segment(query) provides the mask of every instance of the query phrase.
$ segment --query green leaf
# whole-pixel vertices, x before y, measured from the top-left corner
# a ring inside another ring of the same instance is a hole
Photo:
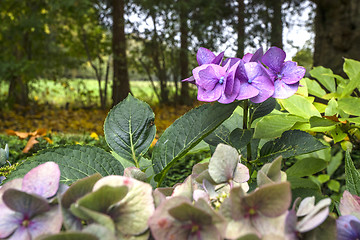
[[[252,122],[256,119],[267,115],[268,114],[272,112],[276,105],[276,100],[273,98],[268,98],[267,100],[261,103],[255,104],[256,103],[251,103],[250,108],[250,122]]]
[[[219,143],[228,144],[226,145],[231,145],[230,138],[230,133],[236,128],[242,126],[242,123],[243,119],[241,115],[235,112],[234,112],[230,118],[226,119],[223,123],[207,136],[204,139],[205,142],[211,145],[216,147]]]
[[[310,71],[310,75],[315,78],[326,88],[331,92],[335,92],[336,91],[336,87],[334,78],[330,75],[333,75],[333,73],[331,69],[325,68],[321,66],[317,67],[315,67]]]
[[[346,73],[350,80],[354,79],[355,80],[359,76],[360,68],[360,62],[352,59],[345,58],[344,64],[343,67],[345,73]],[[358,83],[359,85],[359,82]]]
[[[205,137],[209,134],[232,114],[239,103],[235,102],[230,104],[222,104],[218,103],[210,104],[205,104],[188,112],[174,122],[162,135],[157,142],[153,150],[152,159],[154,166],[154,172],[158,175],[155,180],[161,183],[166,173],[170,168],[174,164],[192,148],[200,142]]]
[[[290,130],[283,133],[280,138],[270,141],[264,144],[260,151],[260,155],[259,160],[265,162],[275,158],[281,155],[284,158],[286,158],[316,151],[328,147],[321,143],[321,142],[311,135],[305,132],[297,130]]]
[[[251,141],[253,133],[251,129],[245,129],[245,130],[238,128],[237,128],[231,132],[230,137],[230,141],[232,146],[239,150],[247,146],[247,144]]]
[[[307,120],[301,117],[296,116],[287,114],[277,114],[275,115],[271,115],[263,117],[260,121],[257,122],[255,126],[255,130],[253,138],[272,138],[281,136],[283,132],[291,129],[293,125],[297,122],[307,122]]]
[[[294,189],[300,188],[302,189],[306,188],[307,189],[311,189],[315,190],[320,191],[320,186],[311,180],[307,178],[303,178],[295,176],[290,175],[288,176],[287,177],[287,182],[288,180],[291,184],[291,188]]]
[[[338,168],[342,163],[343,155],[342,156],[342,151],[340,151],[334,156],[332,156],[328,166],[327,167],[327,171],[328,175],[330,175],[331,176]]]
[[[339,192],[340,188],[340,183],[338,181],[331,179],[327,184],[328,188],[333,191],[335,192]]]
[[[23,164],[17,167],[18,168],[8,176],[8,180],[16,178],[21,178],[33,168],[45,162],[52,161],[58,164],[61,172],[60,182],[67,184],[70,184],[85,177],[98,173],[103,176],[112,175],[122,175],[124,170],[122,165],[110,154],[99,148],[91,146],[86,146],[74,145],[72,146],[68,146],[45,149],[38,154],[30,158]]]
[[[309,79],[310,78],[305,78],[303,79],[307,82],[306,83],[308,90],[309,93],[317,97],[322,98],[326,93],[326,92],[320,85],[317,81]]]
[[[288,176],[295,176],[300,177],[309,176],[322,170],[326,168],[327,164],[325,160],[317,158],[303,158],[305,159],[300,159],[295,162],[295,164],[285,171]]]
[[[64,232],[60,233],[52,235],[43,235],[36,238],[38,240],[98,240],[98,238],[92,234],[79,232]]]
[[[334,141],[334,143],[340,142],[340,141],[344,140],[347,136],[347,134],[343,132],[341,128],[339,127],[341,126],[337,126],[336,128],[330,131],[330,133]]]
[[[312,117],[311,117],[309,121],[311,126],[311,128],[320,127],[326,127],[333,126],[337,124],[337,122],[324,118],[320,117],[314,117],[316,116]]]
[[[356,168],[355,167],[350,155],[350,151],[346,151],[345,156],[345,171],[346,189],[352,194],[358,196],[360,195],[360,174]]]
[[[360,106],[360,98],[352,97],[347,97],[338,100],[338,104],[339,108],[343,110],[346,113],[351,115],[360,116],[360,107],[357,106]]]
[[[294,95],[286,99],[278,99],[278,100],[283,107],[290,113],[294,115],[302,117],[308,119],[312,116],[322,117],[320,113],[311,102],[308,101],[308,99],[302,96],[298,95]]]
[[[138,167],[139,158],[148,150],[155,136],[156,130],[154,123],[154,114],[149,105],[129,95],[128,97],[113,108],[109,113],[104,124],[104,130],[105,138],[110,148],[123,158],[132,162]]]
[[[317,176],[317,180],[322,184],[330,180],[330,176],[326,174],[321,174]]]
[[[336,100],[334,99],[336,98],[331,98],[331,100],[329,100],[328,105],[325,110],[325,116],[333,116],[337,114],[338,114],[338,104]]]

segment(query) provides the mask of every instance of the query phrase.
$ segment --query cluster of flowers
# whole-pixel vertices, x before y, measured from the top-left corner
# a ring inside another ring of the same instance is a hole
[[[250,99],[253,103],[260,103],[271,97],[284,99],[293,95],[297,90],[299,86],[299,82],[305,75],[305,68],[298,66],[296,62],[290,61],[285,62],[286,54],[282,49],[276,47],[272,47],[264,54],[261,48],[253,54],[247,53],[242,59],[238,58],[229,58],[223,61],[224,51],[217,56],[209,50],[205,48],[200,48],[197,53],[197,61],[199,66],[192,70],[193,76],[183,80],[195,84],[198,88],[198,100],[208,102],[216,101],[226,104],[238,100]]]

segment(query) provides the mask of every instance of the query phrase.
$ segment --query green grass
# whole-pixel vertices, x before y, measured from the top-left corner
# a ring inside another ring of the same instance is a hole
[[[97,80],[93,79],[61,79],[56,81],[41,79],[30,83],[30,99],[41,104],[49,104],[57,106],[63,106],[68,103],[77,105],[77,107],[100,106],[100,100]],[[130,81],[130,86],[132,94],[136,97],[151,104],[157,104],[159,101],[156,96],[151,84],[149,81]],[[8,83],[0,82],[0,100],[5,98],[8,93]],[[112,93],[111,84],[108,84],[107,103],[111,103],[111,97]],[[157,87],[159,85],[155,83]]]

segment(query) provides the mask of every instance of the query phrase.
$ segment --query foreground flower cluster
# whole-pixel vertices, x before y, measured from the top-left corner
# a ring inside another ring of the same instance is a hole
[[[299,86],[299,82],[305,75],[305,68],[298,66],[296,62],[290,61],[285,62],[286,54],[282,49],[275,47],[271,47],[264,55],[262,49],[257,50],[255,54],[246,54],[242,59],[238,58],[229,58],[223,61],[224,51],[217,56],[209,50],[205,48],[200,48],[197,53],[197,59],[199,66],[192,70],[193,76],[184,80],[195,84],[198,88],[198,100],[208,102],[216,101],[226,104],[238,100],[250,99],[253,103],[260,103],[271,97],[283,99],[292,96],[297,90]]]
[[[59,184],[60,172],[57,164],[50,162],[42,164],[28,172],[23,179],[15,179],[0,187],[0,210],[2,214],[0,221],[0,239],[30,240],[35,239],[43,240],[64,239],[105,239],[109,240],[128,239],[184,240],[189,239],[199,240],[246,239],[319,239],[323,232],[317,228],[326,229],[332,239],[354,239],[359,238],[359,222],[358,215],[360,207],[358,197],[345,192],[340,205],[341,216],[337,221],[329,215],[330,198],[325,198],[315,203],[315,197],[309,197],[292,201],[290,184],[285,173],[281,171],[281,157],[263,166],[257,173],[257,187],[250,190],[248,183],[250,177],[248,168],[239,162],[240,157],[236,149],[224,144],[219,144],[209,162],[195,165],[192,174],[182,183],[170,188],[158,188],[153,190],[150,184],[143,182],[147,175],[135,167],[126,168],[123,176],[109,176],[103,177],[97,174],[79,180],[68,187]]]

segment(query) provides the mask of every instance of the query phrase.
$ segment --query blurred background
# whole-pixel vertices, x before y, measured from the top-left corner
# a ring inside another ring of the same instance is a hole
[[[287,53],[287,59],[295,61],[308,69],[319,65],[330,68],[337,74],[343,75],[342,68],[344,57],[360,60],[360,1],[354,0],[174,0],[0,0],[0,132],[9,129],[32,131],[40,126],[57,131],[94,131],[102,135],[102,123],[110,107],[118,103],[131,93],[136,97],[149,103],[157,115],[156,123],[160,129],[165,128],[175,119],[196,104],[196,88],[180,81],[192,75],[191,70],[197,66],[196,52],[199,47],[205,47],[216,53],[224,51],[226,57],[241,57],[248,52],[252,53],[261,46],[265,50],[271,46],[283,48]]]

